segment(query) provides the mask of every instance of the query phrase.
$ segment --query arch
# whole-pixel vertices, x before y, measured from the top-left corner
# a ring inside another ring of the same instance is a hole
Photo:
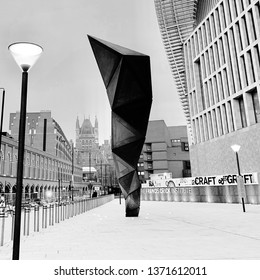
[[[12,193],[16,193],[17,191],[17,186],[15,184],[12,188]]]
[[[43,198],[43,194],[44,188],[42,184],[39,189],[40,189],[39,193],[39,197],[40,199]]]
[[[24,189],[25,197],[25,199],[29,199],[30,197],[30,188],[29,184],[27,184]]]
[[[11,192],[11,188],[10,184],[5,184],[4,191],[6,193],[10,193]]]

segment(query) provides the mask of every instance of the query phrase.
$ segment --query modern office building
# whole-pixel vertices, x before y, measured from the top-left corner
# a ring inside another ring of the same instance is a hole
[[[236,157],[230,146],[236,144],[240,145],[239,158],[241,172],[260,172],[260,108],[259,103],[260,83],[260,0],[216,0],[207,1],[155,0],[155,4],[161,35],[183,107],[189,130],[190,157],[193,176],[204,175],[214,175],[231,173],[236,174],[237,170]]]
[[[145,180],[149,179],[151,174],[171,173],[173,178],[178,178],[187,177],[191,176],[190,168],[189,151],[188,141],[187,134],[187,126],[173,126],[167,127],[163,120],[156,120],[154,121],[149,121],[147,130],[146,139],[143,148],[143,150],[138,163],[138,172],[140,180],[144,182]]]

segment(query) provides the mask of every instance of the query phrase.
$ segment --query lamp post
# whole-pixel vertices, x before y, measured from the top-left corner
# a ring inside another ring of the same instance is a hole
[[[73,202],[74,199],[73,193],[74,189],[73,191],[74,187],[74,145],[72,141],[71,145],[72,149],[72,168],[71,183],[71,198]]]
[[[23,178],[23,172],[24,150],[25,136],[26,116],[27,94],[28,76],[28,72],[35,63],[40,56],[43,50],[42,47],[32,43],[24,42],[17,42],[19,43],[10,44],[8,48],[14,59],[22,71],[21,99],[20,111],[20,115],[18,143],[18,157],[17,172],[16,191],[15,214],[14,234],[13,249],[13,260],[19,260],[20,244],[21,213],[22,192]]]
[[[58,205],[60,205],[60,186],[61,188],[60,183],[60,170],[58,166]]]
[[[4,108],[5,94],[5,90],[4,88],[0,88],[2,91],[2,106],[1,115],[0,130],[0,151],[1,149],[2,135],[3,119]]]
[[[236,159],[238,172],[238,178],[237,182],[238,186],[240,184],[240,180],[242,177],[240,169],[240,167],[238,153],[240,149],[240,145],[235,144],[231,146],[232,150],[234,151],[236,155]],[[241,192],[242,195],[241,196],[243,211],[244,213],[245,211],[245,205],[244,201],[243,192]],[[243,188],[244,186],[242,181],[242,186],[239,187]]]
[[[3,120],[4,106],[5,94],[5,90],[4,88],[0,88],[2,91],[2,105],[1,116],[0,131],[0,163],[1,163],[2,157],[1,147],[2,139],[2,134]],[[1,164],[0,165],[1,167]]]

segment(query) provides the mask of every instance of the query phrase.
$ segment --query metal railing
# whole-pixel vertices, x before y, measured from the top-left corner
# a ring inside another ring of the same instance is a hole
[[[29,236],[31,232],[38,232],[63,221],[69,219],[93,209],[111,201],[114,199],[114,195],[112,193],[111,195],[101,196],[94,198],[81,198],[74,201],[66,202],[56,202],[47,204],[40,206],[36,204],[32,206],[26,206],[22,209],[21,226],[21,233],[23,233],[23,236]],[[0,207],[0,247],[13,240],[13,236],[15,215],[15,209],[7,207]]]

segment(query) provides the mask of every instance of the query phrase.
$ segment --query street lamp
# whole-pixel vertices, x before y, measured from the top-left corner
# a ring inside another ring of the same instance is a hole
[[[42,47],[32,43],[24,42],[17,42],[19,43],[10,44],[8,48],[14,59],[22,71],[21,101],[20,110],[19,136],[18,139],[18,158],[17,171],[16,192],[15,215],[14,235],[13,250],[13,260],[19,260],[20,242],[21,215],[22,190],[23,180],[23,168],[24,152],[25,136],[26,114],[27,94],[28,76],[28,72],[35,63],[40,56],[43,50]]]
[[[1,115],[0,130],[0,163],[2,159],[1,145],[2,141],[2,134],[3,120],[4,106],[5,94],[5,90],[4,88],[0,88],[2,91],[2,106]],[[0,165],[1,167],[1,163]]]
[[[240,185],[240,180],[242,181],[241,177],[242,179],[242,177],[240,169],[239,160],[238,153],[240,149],[241,146],[236,144],[235,144],[231,146],[232,150],[235,152],[236,156],[237,165],[238,173],[238,177],[237,184]],[[245,207],[244,198],[243,196],[244,191],[240,193],[243,194],[241,195],[242,199],[243,212],[245,212]],[[240,188],[244,188],[243,182],[242,182]]]
[[[4,106],[5,94],[5,90],[4,88],[0,88],[2,91],[2,106],[1,115],[0,130],[0,150],[1,150],[2,134],[3,120]]]
[[[71,156],[72,160],[72,164],[71,171],[72,171],[71,178],[71,198],[73,202],[74,198],[73,193],[74,189],[73,191],[74,187],[74,145],[72,141],[71,145],[72,151],[72,158]]]

